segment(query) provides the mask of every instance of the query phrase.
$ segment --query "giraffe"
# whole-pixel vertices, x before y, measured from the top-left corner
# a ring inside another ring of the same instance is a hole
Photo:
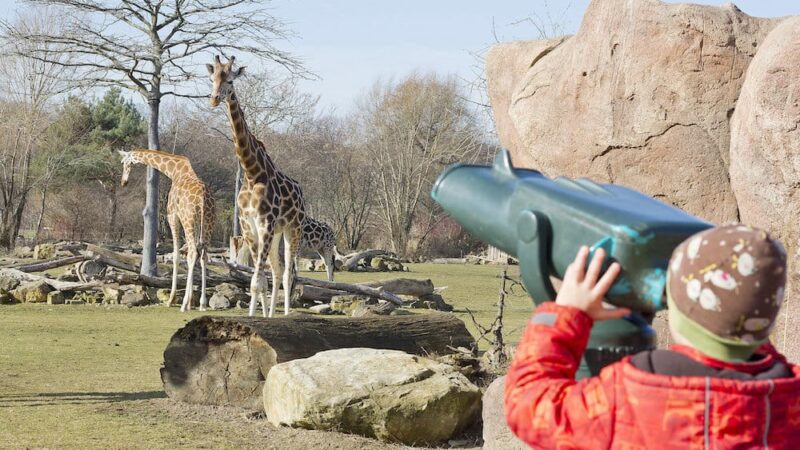
[[[301,245],[300,247],[317,252],[323,260],[326,267],[328,281],[334,281],[334,269],[336,250],[336,237],[334,231],[329,225],[325,223],[306,216],[303,226],[303,231]]]
[[[262,298],[262,316],[267,316],[265,296],[267,284],[264,271],[268,257],[272,268],[272,290],[269,317],[273,317],[280,284],[278,276],[279,268],[283,268],[284,304],[284,314],[288,315],[294,279],[294,256],[299,248],[305,216],[304,200],[299,183],[281,172],[269,156],[263,144],[249,129],[232,82],[244,73],[244,67],[233,70],[234,56],[224,65],[216,55],[213,64],[206,64],[212,82],[211,107],[217,107],[222,101],[226,103],[234,140],[235,152],[244,171],[244,181],[237,199],[237,204],[240,209],[240,223],[243,236],[255,264],[250,289],[251,297],[249,315],[254,317],[257,300]],[[284,265],[280,260],[280,240],[282,236],[284,243]]]
[[[182,226],[187,248],[187,261],[188,269],[186,290],[181,308],[182,313],[191,309],[194,268],[199,254],[201,269],[201,287],[200,310],[204,311],[208,305],[206,293],[206,268],[208,260],[206,245],[209,243],[215,218],[215,206],[214,199],[206,185],[196,175],[189,161],[186,157],[153,150],[138,149],[133,151],[119,151],[123,161],[122,187],[127,184],[131,168],[135,164],[143,164],[158,170],[173,181],[168,195],[167,216],[173,239],[173,273],[171,290],[167,306],[172,306],[176,296],[180,245],[179,244],[179,231]]]

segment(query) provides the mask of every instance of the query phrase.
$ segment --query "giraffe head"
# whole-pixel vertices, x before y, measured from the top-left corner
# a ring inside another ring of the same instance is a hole
[[[235,57],[231,56],[227,63],[221,63],[219,55],[216,55],[213,64],[206,64],[207,69],[211,78],[212,84],[212,91],[210,97],[210,105],[213,107],[219,106],[220,102],[228,99],[233,92],[233,81],[244,73],[245,67],[240,67],[235,70],[233,68]]]
[[[133,152],[118,150],[118,152],[121,156],[123,165],[123,171],[122,175],[121,184],[123,187],[127,185],[132,165],[137,163],[138,161],[134,156]]]

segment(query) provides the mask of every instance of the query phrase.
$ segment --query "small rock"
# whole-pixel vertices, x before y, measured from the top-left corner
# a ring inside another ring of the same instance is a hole
[[[77,282],[79,281],[79,277],[73,273],[69,271],[61,274],[56,277],[57,280],[62,281],[73,282]]]
[[[328,315],[333,314],[335,313],[329,304],[320,304],[320,305],[316,305],[309,308],[310,312],[315,314]]]
[[[388,269],[386,262],[383,258],[379,257],[373,257],[370,263],[370,267],[378,271],[387,271]]]
[[[103,304],[120,304],[122,296],[122,291],[118,285],[107,285],[102,287],[103,297]]]
[[[14,252],[14,256],[18,258],[29,258],[33,257],[33,251],[30,247],[26,246],[21,246],[23,247],[17,247]]]
[[[78,299],[72,298],[74,299],[69,299],[65,301],[65,304],[70,305],[82,305],[86,304],[86,301],[79,299]]]
[[[45,281],[37,281],[20,285],[9,293],[19,302],[34,303],[45,303],[47,300],[47,294],[53,290]]]
[[[170,295],[171,290],[169,289],[165,289],[161,288],[163,289],[158,289],[156,292],[156,300],[157,302],[165,305],[168,303]]]
[[[348,294],[344,295],[336,295],[331,298],[330,307],[335,311],[347,315],[351,315],[354,310],[360,305],[369,305],[377,303],[377,299],[368,296],[355,294]]]
[[[0,290],[8,292],[12,291],[20,285],[20,281],[16,279],[9,276],[4,276],[0,275]]]
[[[47,304],[52,305],[57,305],[65,303],[65,299],[64,294],[60,291],[52,291],[47,294]]]
[[[209,308],[213,310],[221,310],[230,308],[231,304],[226,296],[220,293],[216,293],[209,299]]]
[[[129,291],[123,294],[121,300],[121,304],[125,305],[129,307],[142,306],[146,305],[150,302],[144,292]]]
[[[243,301],[241,300],[236,303],[236,307],[239,309],[249,309],[249,301]]]
[[[33,259],[44,260],[54,258],[56,253],[56,247],[52,244],[39,244],[34,247],[33,252]]]

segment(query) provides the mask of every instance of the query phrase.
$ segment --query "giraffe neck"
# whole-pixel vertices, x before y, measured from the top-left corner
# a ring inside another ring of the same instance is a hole
[[[195,174],[189,162],[185,157],[152,150],[135,150],[132,153],[137,162],[154,168],[173,180],[182,176]]]
[[[236,154],[244,170],[245,178],[250,183],[255,182],[263,173],[272,178],[276,170],[273,162],[261,144],[250,131],[248,127],[241,107],[235,92],[232,92],[230,96],[225,100],[228,107],[229,118],[232,130]]]

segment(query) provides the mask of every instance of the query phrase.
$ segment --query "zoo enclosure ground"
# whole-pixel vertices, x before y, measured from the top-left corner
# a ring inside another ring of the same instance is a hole
[[[0,305],[0,448],[216,448],[333,449],[380,449],[403,448],[356,436],[272,427],[264,418],[250,418],[247,411],[236,409],[178,404],[165,397],[159,375],[163,351],[171,335],[188,321],[203,314],[236,315],[246,314],[246,310],[181,314],[178,309],[156,306],[129,309],[121,307],[22,304],[18,305]],[[502,266],[411,264],[411,273],[337,273],[337,281],[356,282],[395,277],[431,278],[436,286],[448,286],[443,295],[475,336],[476,332],[464,308],[469,308],[485,327],[494,319]],[[505,322],[511,342],[516,342],[532,310],[531,302],[522,292],[507,297]],[[307,273],[303,276],[324,278],[324,273]]]

